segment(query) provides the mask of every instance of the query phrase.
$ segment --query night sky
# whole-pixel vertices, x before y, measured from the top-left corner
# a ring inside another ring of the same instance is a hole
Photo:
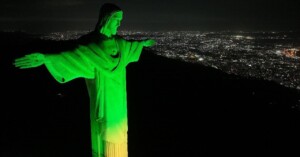
[[[164,31],[173,30],[198,30],[200,31],[213,30],[299,30],[300,26],[299,14],[300,0],[279,0],[275,1],[271,0],[204,0],[151,0],[147,1],[137,0],[53,0],[1,0],[0,10],[1,14],[0,19],[0,30],[19,30],[34,33],[74,30],[92,30],[96,24],[99,10],[102,4],[106,2],[113,2],[120,6],[124,11],[124,19],[120,30]]]

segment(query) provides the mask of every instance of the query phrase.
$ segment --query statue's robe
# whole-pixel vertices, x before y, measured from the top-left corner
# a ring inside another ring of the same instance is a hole
[[[54,54],[47,54],[45,66],[58,83],[65,83],[77,78],[85,78],[90,100],[90,110],[91,132],[91,136],[93,156],[99,157],[111,152],[112,154],[108,156],[127,156],[127,133],[128,129],[127,116],[127,104],[126,81],[126,67],[129,63],[138,61],[143,48],[143,45],[141,41],[130,41],[116,35],[113,39],[106,39],[88,40],[88,42],[79,43],[74,49]],[[118,52],[113,55],[109,51],[111,50],[110,46]],[[110,40],[107,44],[103,42]]]

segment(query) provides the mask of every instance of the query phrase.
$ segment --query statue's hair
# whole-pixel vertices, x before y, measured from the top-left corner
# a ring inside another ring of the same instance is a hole
[[[98,21],[96,25],[95,30],[97,32],[103,27],[104,27],[107,22],[108,22],[112,14],[119,11],[122,11],[122,9],[116,5],[112,3],[106,3],[102,5],[100,9]]]

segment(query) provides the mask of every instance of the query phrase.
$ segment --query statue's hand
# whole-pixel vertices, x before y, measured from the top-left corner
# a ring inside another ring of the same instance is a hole
[[[22,69],[31,68],[37,67],[43,65],[45,62],[45,58],[44,54],[36,52],[37,53],[33,53],[23,56],[25,57],[22,57],[15,59],[14,63],[15,67]]]
[[[149,39],[144,41],[143,40],[144,44],[145,47],[150,47],[155,45],[156,43],[156,41],[152,39]]]

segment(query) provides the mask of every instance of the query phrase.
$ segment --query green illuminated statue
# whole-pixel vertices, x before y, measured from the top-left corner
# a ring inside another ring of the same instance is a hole
[[[117,6],[110,3],[106,3],[100,8],[99,20],[94,31],[80,38],[76,48],[54,54],[46,54],[39,52],[35,52],[15,60],[15,66],[20,69],[33,68],[44,65],[55,79],[60,83],[65,83],[77,78],[85,78],[90,100],[90,110],[91,132],[92,149],[93,157],[128,157],[127,142],[127,133],[128,129],[127,118],[126,74],[126,67],[129,63],[138,61],[143,47],[150,47],[155,44],[155,40],[150,39],[146,40],[126,40],[116,34],[123,17],[123,11]]]

